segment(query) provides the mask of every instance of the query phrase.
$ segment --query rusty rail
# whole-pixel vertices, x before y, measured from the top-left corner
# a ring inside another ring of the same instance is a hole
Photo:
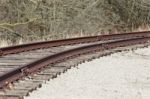
[[[41,49],[53,47],[68,45],[76,44],[85,43],[100,41],[112,40],[116,39],[135,38],[142,37],[146,37],[150,36],[150,31],[144,31],[142,32],[123,33],[117,34],[107,35],[103,35],[95,36],[87,37],[73,38],[67,39],[57,40],[49,41],[39,42],[27,44],[25,44],[13,46],[8,47],[0,48],[0,56],[2,56],[10,54],[18,53],[32,50]]]
[[[99,44],[94,44],[77,48],[62,52],[49,56],[48,56],[37,61],[31,63],[22,67],[18,68],[8,72],[9,73],[5,73],[5,74],[0,76],[0,89],[2,89],[10,83],[28,75],[36,72],[48,65],[52,65],[56,63],[61,62],[65,60],[70,59],[76,57],[80,55],[96,52],[101,51],[112,49],[119,47],[123,47],[139,44],[149,43],[150,39],[150,37],[144,37],[140,38],[137,38],[125,40],[122,40],[110,42]]]

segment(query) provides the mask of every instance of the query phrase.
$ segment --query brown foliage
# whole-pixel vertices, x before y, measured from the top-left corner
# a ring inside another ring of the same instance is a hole
[[[108,33],[110,33],[118,31],[132,31],[132,30],[141,26],[149,24],[150,20],[149,21],[150,15],[149,11],[150,3],[148,0],[127,0],[129,1],[123,0],[0,0],[0,35],[1,39],[5,39],[10,40],[17,42],[20,38],[24,41],[37,40],[43,40],[63,38],[75,36],[92,35],[102,34],[103,32]]]

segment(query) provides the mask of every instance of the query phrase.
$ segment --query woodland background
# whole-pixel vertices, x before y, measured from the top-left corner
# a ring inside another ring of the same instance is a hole
[[[73,37],[82,36],[86,36],[102,34],[110,34],[119,32],[123,32],[136,31],[140,28],[143,29],[149,27],[150,19],[150,0],[0,0],[0,43],[6,42],[10,45],[15,44],[22,42],[38,41],[45,40],[57,39]]]

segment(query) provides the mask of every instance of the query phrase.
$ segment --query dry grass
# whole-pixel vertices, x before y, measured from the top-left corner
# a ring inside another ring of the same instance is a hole
[[[121,0],[67,0],[0,0],[0,40],[6,40],[9,44],[13,44],[21,42],[25,42],[39,40],[44,40],[64,38],[79,36],[94,35],[106,33],[111,33],[119,31],[119,32],[124,31],[132,31],[142,26],[149,25],[150,19],[149,21],[150,15],[149,6],[150,2],[147,0],[127,0],[129,1]]]

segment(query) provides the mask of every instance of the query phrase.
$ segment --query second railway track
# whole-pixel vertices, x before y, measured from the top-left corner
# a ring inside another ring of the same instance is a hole
[[[8,47],[0,48],[0,56],[2,56],[12,54],[23,52],[25,52],[38,49],[44,49],[54,47],[69,45],[82,44],[87,43],[91,43],[101,41],[115,40],[120,39],[138,38],[139,37],[146,37],[150,36],[150,31],[142,31],[144,32],[139,32],[123,33],[118,34],[106,35],[101,35],[97,36],[85,37],[74,38],[59,40],[48,41],[40,42],[33,43],[27,44],[25,44],[13,46]]]
[[[135,48],[147,46],[150,44],[150,31],[145,31],[147,32],[140,32],[132,33],[120,34],[110,35],[79,38],[64,40],[51,41],[39,43],[35,43],[16,46],[11,47],[1,48],[0,69],[0,99],[23,99],[23,97],[27,95],[38,87],[44,82],[53,78],[57,77],[57,75],[64,72],[72,67],[76,66],[81,63],[92,60],[94,58],[96,58],[116,52],[124,50],[134,49]]]

